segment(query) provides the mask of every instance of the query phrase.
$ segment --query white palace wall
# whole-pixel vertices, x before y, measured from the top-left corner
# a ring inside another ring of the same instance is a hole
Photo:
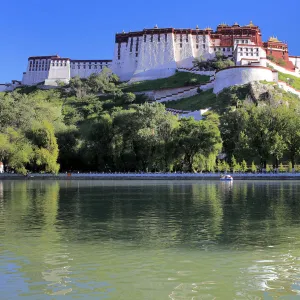
[[[147,80],[168,77],[174,74],[177,68],[192,68],[194,59],[201,56],[208,58],[214,56],[214,51],[210,46],[210,39],[208,35],[193,35],[189,33],[157,33],[153,34],[146,34],[136,37],[128,37],[128,41],[116,42],[114,52],[114,57],[112,67],[113,72],[117,74],[122,81],[128,81]]]
[[[300,56],[290,56],[289,59],[294,65],[296,68],[300,69]]]
[[[174,57],[174,44],[173,40],[172,33],[164,34],[146,35],[140,38],[140,42],[138,50],[137,65],[136,70],[134,70],[133,79],[132,77],[131,81],[140,80],[145,80],[168,77],[174,74],[177,67]]]
[[[259,81],[264,80],[270,82],[274,81],[274,78],[272,70],[268,68],[259,66],[237,66],[235,67],[231,67],[220,71],[216,73],[214,88],[213,92],[216,94],[220,92],[225,88],[236,85],[241,85],[249,83],[255,81]]]
[[[60,82],[68,83],[70,79],[70,60],[53,60],[51,64],[48,77],[45,81],[45,85],[55,85],[57,81],[62,81]]]

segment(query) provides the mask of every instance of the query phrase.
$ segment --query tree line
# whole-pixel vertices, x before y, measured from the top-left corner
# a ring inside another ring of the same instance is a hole
[[[200,122],[190,118],[180,118],[166,111],[164,105],[156,103],[149,104],[144,96],[123,92],[125,84],[120,84],[116,75],[106,69],[100,74],[93,74],[88,79],[73,78],[69,85],[53,90],[41,90],[36,87],[26,87],[17,89],[10,93],[0,93],[0,160],[4,162],[7,170],[13,170],[19,173],[35,172],[84,171],[111,172],[160,171],[166,172],[173,171],[244,171],[247,166],[265,168],[270,165],[278,168],[282,162],[291,161],[292,167],[298,162],[300,150],[300,136],[299,99],[285,93],[260,101],[251,101],[236,89],[228,90],[217,97],[228,98],[228,107],[215,113],[211,112]],[[220,153],[224,153],[222,161],[218,159]]]

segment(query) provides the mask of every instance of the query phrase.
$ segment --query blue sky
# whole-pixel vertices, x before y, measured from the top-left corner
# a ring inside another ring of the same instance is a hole
[[[1,0],[0,19],[1,36],[0,59],[1,70],[0,75],[0,83],[8,82],[13,79],[21,80],[23,71],[25,71],[28,57],[36,55],[49,55],[56,54],[74,59],[112,59],[114,44],[114,36],[116,32],[140,30],[144,28],[152,28],[156,23],[159,27],[194,28],[197,24],[201,28],[209,26],[214,29],[220,23],[225,22],[229,24],[237,22],[241,25],[248,24],[250,20],[261,27],[264,40],[273,35],[288,42],[290,55],[300,55],[299,22],[300,0],[289,0],[285,1],[273,0],[255,0],[249,1],[239,0],[215,1],[191,0],[187,1],[171,0],[153,0],[149,1],[123,0],[106,1],[102,0],[55,0],[47,1],[41,0]]]

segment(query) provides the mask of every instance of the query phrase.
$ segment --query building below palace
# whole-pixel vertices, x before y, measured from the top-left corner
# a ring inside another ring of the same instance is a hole
[[[282,66],[289,73],[299,76],[300,62],[300,57],[289,55],[287,43],[279,41],[275,36],[263,43],[261,29],[251,22],[243,27],[236,23],[231,26],[224,24],[220,24],[215,31],[210,28],[201,29],[197,27],[192,29],[157,28],[145,29],[141,31],[116,33],[113,60],[73,60],[69,58],[62,58],[57,55],[47,56],[37,56],[29,57],[27,69],[23,74],[22,82],[17,85],[33,85],[43,82],[46,85],[56,85],[58,81],[67,83],[73,77],[77,76],[85,78],[92,74],[101,72],[104,67],[108,67],[124,81],[132,81],[149,80],[171,76],[179,69],[192,70],[193,62],[196,58],[210,59],[214,58],[216,53],[220,52],[234,61],[236,66],[254,66],[267,67],[267,60]],[[0,85],[0,90],[13,89],[16,85],[15,80],[15,84]]]
[[[102,71],[104,67],[112,68],[111,67],[112,60],[72,60],[69,58],[62,58],[57,55],[51,56],[38,56],[28,57],[28,63],[27,70],[23,74],[22,84],[27,85],[37,84],[45,81],[45,85],[56,85],[57,81],[68,83],[71,78],[77,76],[81,78],[86,78],[93,73],[98,73]]]

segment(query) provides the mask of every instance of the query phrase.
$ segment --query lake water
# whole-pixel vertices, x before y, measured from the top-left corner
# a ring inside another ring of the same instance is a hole
[[[294,181],[247,182],[189,181],[46,181],[0,181],[0,299],[120,299],[124,300],[147,299],[190,299],[300,299],[300,182]]]

